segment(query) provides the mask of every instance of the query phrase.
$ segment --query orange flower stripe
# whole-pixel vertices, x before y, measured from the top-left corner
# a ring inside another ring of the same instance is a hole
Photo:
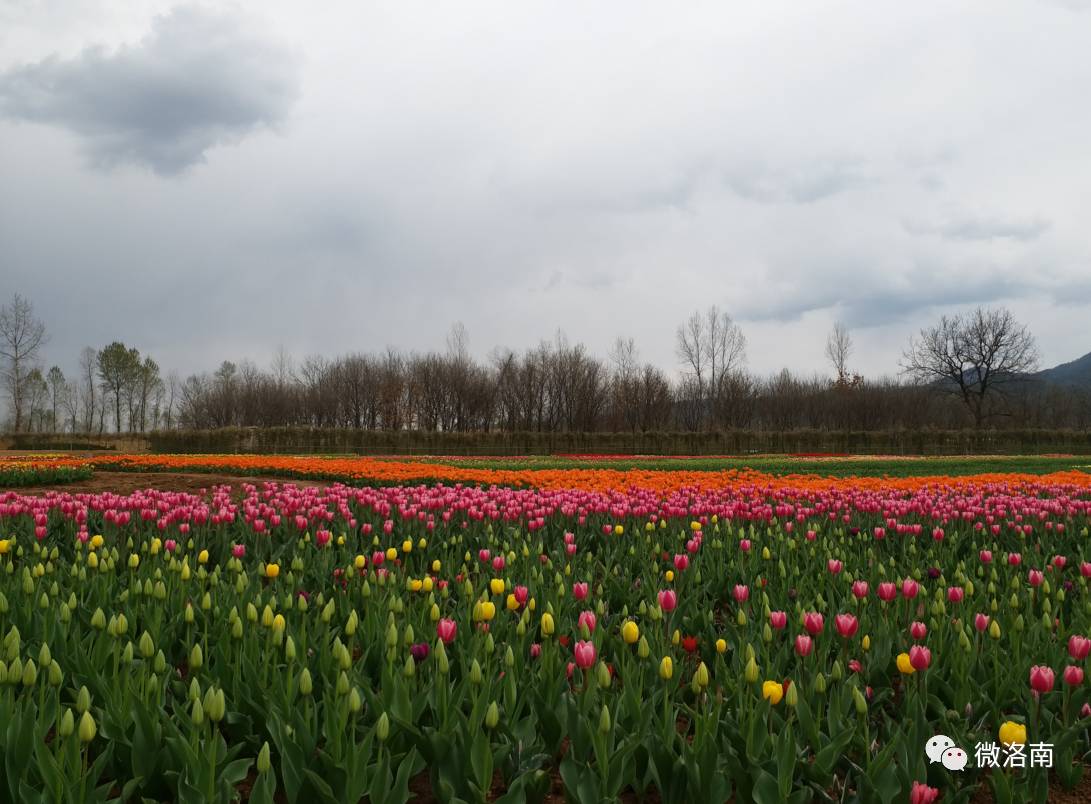
[[[911,477],[828,477],[817,475],[774,475],[749,469],[709,471],[687,470],[535,469],[501,470],[451,466],[441,463],[369,457],[331,457],[259,455],[175,455],[131,454],[127,455],[102,455],[84,460],[68,459],[74,465],[89,465],[106,470],[147,471],[204,471],[240,474],[400,484],[415,482],[435,482],[528,487],[546,490],[577,489],[602,492],[621,491],[636,488],[668,493],[684,489],[703,490],[745,487],[750,491],[773,493],[783,490],[798,493],[842,490],[911,492],[924,488],[940,487],[954,492],[996,483],[1010,488],[1023,484],[1035,487],[1062,485],[1091,492],[1091,474],[1079,471],[1062,471],[1041,475],[1021,473],[988,473],[955,477],[943,475]]]

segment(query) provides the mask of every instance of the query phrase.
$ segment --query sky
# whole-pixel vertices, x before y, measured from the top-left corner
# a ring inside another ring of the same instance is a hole
[[[562,331],[604,358],[616,336],[634,337],[642,359],[676,370],[675,329],[692,311],[715,303],[743,327],[751,371],[828,372],[822,348],[833,322],[844,321],[856,344],[849,367],[868,375],[894,374],[909,337],[943,315],[979,305],[1006,306],[1036,334],[1045,367],[1091,352],[1091,247],[1086,216],[1091,204],[1091,57],[1091,0],[1018,0],[930,3],[854,2],[471,2],[175,3],[156,0],[0,0],[0,297],[29,296],[51,335],[43,361],[74,369],[81,347],[121,340],[183,375],[246,357],[265,365],[280,346],[296,357],[385,349],[440,350],[454,321],[466,324],[471,352],[484,359],[498,344],[524,350]]]

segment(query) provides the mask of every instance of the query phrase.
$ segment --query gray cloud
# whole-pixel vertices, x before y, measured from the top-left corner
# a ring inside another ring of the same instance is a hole
[[[869,180],[863,170],[863,166],[856,160],[824,160],[820,158],[814,158],[796,167],[783,166],[773,167],[752,163],[743,164],[724,172],[724,182],[736,193],[743,198],[760,203],[786,203],[809,204],[867,184]]]
[[[214,13],[195,7],[181,7],[155,20],[149,34],[136,45],[124,45],[111,52],[100,46],[88,48],[72,59],[52,57],[0,74],[0,113],[12,119],[57,126],[75,133],[84,143],[90,162],[98,168],[127,163],[144,165],[163,175],[175,174],[204,159],[206,152],[218,145],[236,143],[257,128],[278,126],[285,120],[298,93],[298,72],[293,54],[277,43],[251,33],[245,20],[234,14]]]
[[[1030,241],[1038,238],[1050,228],[1050,222],[1042,218],[1012,219],[985,217],[959,217],[940,222],[925,222],[914,220],[906,220],[903,224],[909,233],[916,235],[934,235],[952,240],[983,241],[998,239],[1007,239],[1019,241]]]

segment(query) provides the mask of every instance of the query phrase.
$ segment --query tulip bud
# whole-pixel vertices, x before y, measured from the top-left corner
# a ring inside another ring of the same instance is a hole
[[[63,681],[63,673],[60,666],[56,660],[52,660],[49,667],[48,684],[53,687],[59,687]]]
[[[664,656],[660,663],[659,674],[662,680],[670,680],[673,675],[673,662],[670,656]]]
[[[746,681],[752,684],[756,682],[760,675],[759,669],[753,657],[751,657],[748,661],[745,668],[744,675]]]
[[[386,713],[384,711],[379,718],[376,725],[376,737],[381,742],[385,742],[389,735],[390,728],[389,719]]]
[[[485,726],[491,730],[497,727],[499,720],[499,713],[497,703],[494,701],[490,703],[485,716]]]
[[[852,689],[852,694],[855,707],[857,714],[862,716],[866,715],[868,710],[866,700],[864,696],[857,687],[853,686]]]
[[[77,711],[82,714],[87,712],[90,708],[91,704],[91,696],[86,686],[81,686],[81,687],[77,695],[76,706]]]
[[[201,726],[204,722],[205,716],[204,708],[200,699],[192,701],[190,717],[192,723],[197,726]]]
[[[642,635],[638,643],[637,654],[641,659],[647,659],[650,654],[650,646],[645,636]]]
[[[357,714],[362,708],[362,700],[357,689],[353,688],[349,694],[349,700],[348,704],[350,713]]]
[[[298,689],[300,694],[304,696],[310,696],[313,690],[313,683],[309,668],[304,668],[301,672],[299,679]]]
[[[256,769],[259,774],[264,774],[270,771],[271,767],[270,750],[269,742],[265,741],[262,746],[257,757],[256,764]]]
[[[80,741],[85,744],[89,743],[95,738],[97,731],[96,725],[92,717],[89,712],[84,711],[81,717],[79,724],[78,733]]]
[[[814,687],[814,691],[818,694],[825,694],[827,687],[827,682],[823,673],[819,672],[815,678]]]
[[[189,660],[189,666],[191,670],[199,670],[203,665],[203,652],[199,643],[195,643],[190,651]]]
[[[609,733],[612,726],[610,714],[608,707],[604,704],[601,710],[599,724],[599,732],[604,735]]]
[[[601,689],[608,689],[611,685],[611,675],[608,668],[604,662],[600,660],[596,666],[596,679],[598,684]]]
[[[441,674],[446,675],[449,671],[449,661],[443,641],[438,639],[435,653],[438,669]]]
[[[483,676],[482,669],[476,658],[472,661],[469,677],[470,683],[476,686],[483,683]]]
[[[28,659],[24,666],[21,680],[24,687],[31,687],[36,683],[38,674],[36,665],[33,659]]]
[[[57,733],[60,738],[66,738],[72,735],[75,728],[74,717],[71,709],[66,707],[57,728]]]
[[[992,639],[996,640],[1000,639],[1001,635],[1001,630],[999,625],[997,621],[993,619],[989,627],[989,634]]]

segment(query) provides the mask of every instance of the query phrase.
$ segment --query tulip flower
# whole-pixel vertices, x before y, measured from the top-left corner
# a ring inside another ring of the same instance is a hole
[[[840,636],[847,639],[852,637],[857,632],[859,625],[858,619],[854,615],[848,614],[839,614],[835,616],[835,627]]]
[[[877,590],[877,595],[883,602],[891,602],[896,596],[897,592],[897,588],[895,584],[891,582],[883,582],[878,585]]]
[[[444,644],[449,644],[454,641],[457,633],[457,623],[451,619],[444,618],[439,620],[436,628],[437,632],[437,636],[441,639]]]
[[[1033,569],[1028,572],[1028,582],[1033,587],[1040,587],[1044,580],[1044,574],[1039,570]]]
[[[1063,672],[1063,679],[1064,683],[1070,686],[1077,686],[1083,683],[1084,677],[1084,671],[1081,667],[1073,665],[1068,665]]]
[[[733,595],[736,602],[741,603],[745,602],[749,596],[749,587],[745,585],[735,585],[733,591]]]
[[[579,582],[573,584],[572,590],[573,598],[578,601],[582,601],[588,596],[589,584],[585,582]]]
[[[783,685],[779,682],[772,680],[766,680],[762,686],[762,697],[773,705],[779,704],[782,699],[784,691]]]
[[[915,621],[911,625],[909,630],[912,638],[919,641],[925,639],[927,632],[927,628],[923,622]]]
[[[640,636],[639,628],[635,622],[631,620],[627,620],[623,625],[621,629],[621,633],[624,643],[631,645],[637,643]]]
[[[1073,660],[1081,661],[1085,660],[1091,652],[1091,639],[1078,635],[1073,635],[1069,637],[1068,646],[1068,651]]]
[[[769,615],[769,622],[772,627],[778,630],[785,628],[787,623],[787,614],[783,611],[771,611]]]
[[[838,574],[842,571],[843,563],[839,560],[834,559],[830,558],[832,559],[828,559],[827,564],[828,571],[832,574]]]
[[[919,591],[919,583],[911,578],[907,578],[903,580],[901,590],[903,597],[907,599],[912,599],[916,597]]]
[[[947,598],[950,603],[958,603],[962,602],[965,593],[963,587],[949,587],[947,590]]]
[[[1036,692],[1040,694],[1052,691],[1055,684],[1055,677],[1054,672],[1050,667],[1043,665],[1035,665],[1030,669],[1029,680],[1031,688]]]
[[[931,652],[927,647],[915,645],[909,649],[909,659],[914,669],[919,671],[927,669],[931,662]]]
[[[940,790],[929,786],[920,782],[914,781],[913,785],[910,792],[909,804],[932,804],[937,801],[940,794]]]
[[[852,587],[852,594],[858,599],[862,599],[866,598],[869,592],[869,585],[866,581],[858,580],[853,582]]]
[[[662,658],[659,669],[659,674],[662,680],[670,680],[673,675],[673,663],[670,656],[666,656]]]
[[[907,675],[917,672],[914,666],[908,653],[903,652],[898,655],[896,660],[896,664],[900,672]]]
[[[665,612],[671,612],[677,607],[677,596],[674,590],[668,589],[658,591],[658,601],[661,608]]]
[[[824,624],[824,618],[822,614],[815,612],[810,612],[803,615],[803,624],[806,630],[813,636],[817,635],[823,630]]]
[[[974,620],[974,627],[980,632],[984,632],[989,627],[990,617],[982,613],[976,613]]]
[[[1027,733],[1026,726],[1012,721],[1006,721],[1000,726],[998,737],[999,741],[1004,745],[1025,744],[1027,739]]]
[[[597,625],[597,618],[594,612],[589,610],[587,610],[580,613],[578,618],[577,627],[582,633],[585,626],[589,635],[594,632]]]
[[[993,559],[993,555],[991,550],[981,550],[979,553],[979,558],[982,563],[986,564],[990,564]]]
[[[575,662],[580,669],[585,670],[589,669],[594,663],[597,656],[596,648],[592,642],[582,640],[576,643],[573,651]]]
[[[807,657],[812,653],[814,645],[813,639],[809,636],[805,635],[798,635],[795,639],[794,646],[796,653],[801,657]]]

